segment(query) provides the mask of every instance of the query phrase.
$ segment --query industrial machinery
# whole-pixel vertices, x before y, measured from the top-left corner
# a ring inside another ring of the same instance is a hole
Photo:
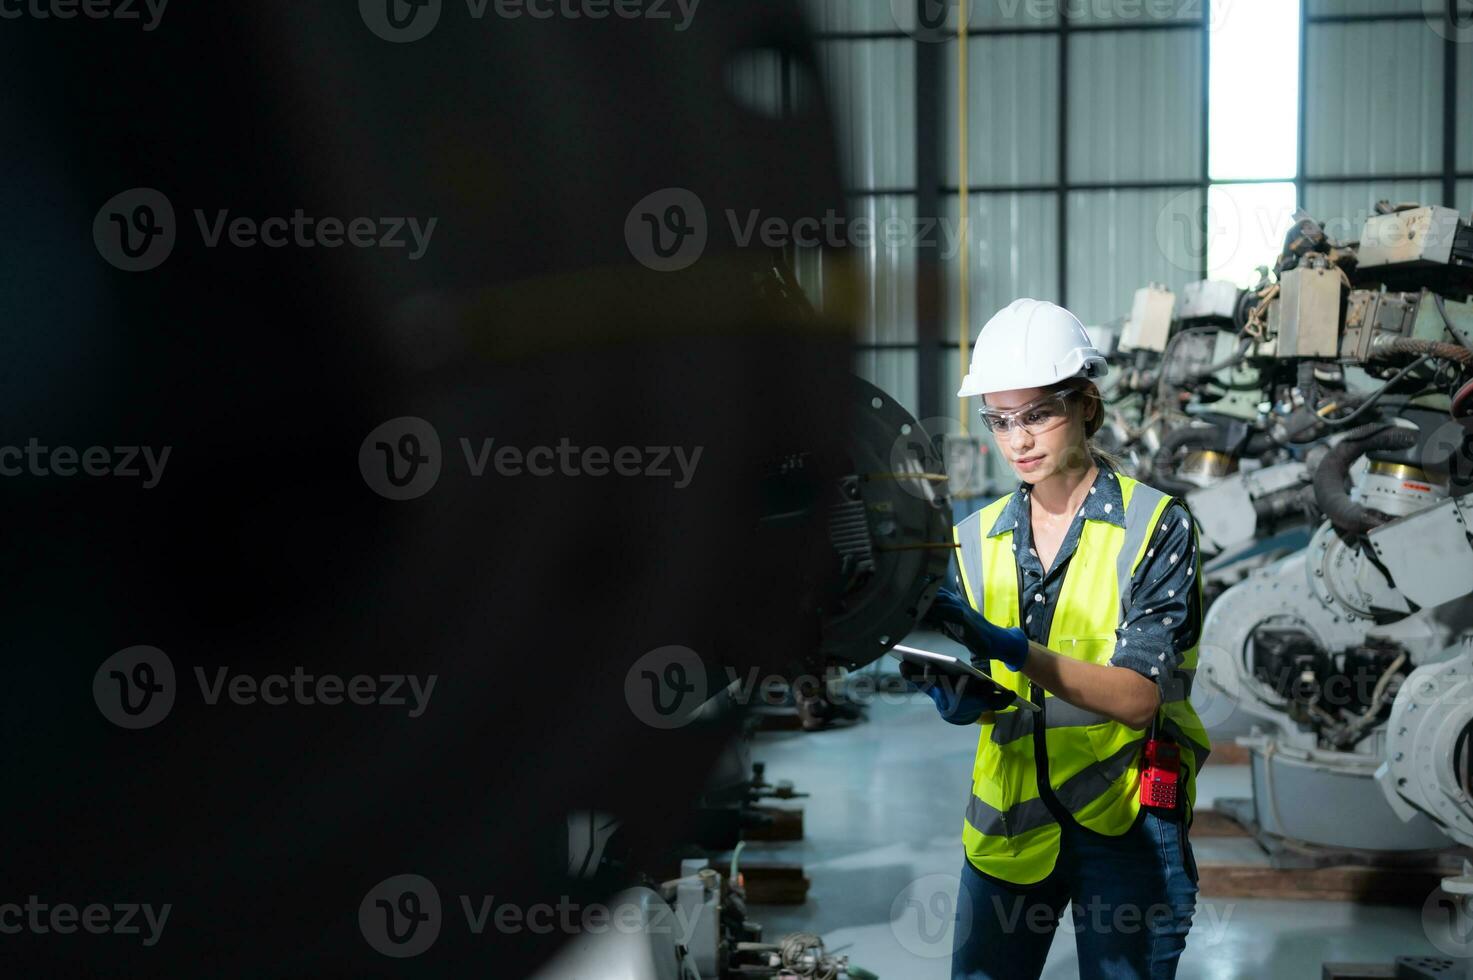
[[[815,639],[815,658],[805,669],[858,668],[876,660],[914,629],[946,575],[951,556],[950,511],[945,465],[936,442],[906,410],[879,388],[854,377],[847,458],[836,481],[814,479],[828,467],[800,451],[773,461],[765,491],[762,522],[767,529],[803,524],[822,514],[827,520],[834,561],[831,575],[803,598],[822,608],[822,636]],[[592,976],[617,976],[640,980],[733,980],[737,978],[817,978],[821,980],[869,980],[873,975],[826,951],[820,936],[800,933],[763,943],[761,926],[747,917],[746,894],[739,864],[741,828],[759,817],[751,806],[759,797],[795,797],[790,785],[767,785],[744,740],[729,744],[693,822],[697,839],[678,849],[679,874],[669,879],[622,863],[616,820],[578,813],[570,819],[569,865],[576,873],[628,884],[611,901],[613,918],[624,917],[627,928],[580,932],[535,980],[572,980]],[[696,714],[712,716],[736,710],[741,678],[719,688]],[[726,873],[712,866],[710,853],[732,851]]]
[[[1185,498],[1198,523],[1207,605],[1191,699],[1216,741],[1235,736],[1250,751],[1252,798],[1216,803],[1252,830],[1278,867],[1309,867],[1344,862],[1398,864],[1473,844],[1473,446],[1473,228],[1452,209],[1380,202],[1356,241],[1333,242],[1314,218],[1299,211],[1280,254],[1251,290],[1211,281],[1191,283],[1177,295],[1156,284],[1139,290],[1120,334],[1104,434],[1142,479]],[[1473,863],[1463,860],[1462,873],[1445,879],[1437,908],[1455,907],[1460,940],[1473,916]],[[1427,966],[1415,957],[1398,961],[1399,977],[1453,968],[1451,960]]]
[[[624,926],[577,933],[552,962],[537,974],[536,980],[555,978],[629,977],[644,980],[708,980],[712,977],[811,978],[818,980],[874,980],[874,974],[849,964],[847,957],[828,954],[820,937],[806,933],[794,933],[773,944],[761,941],[761,927],[745,920],[745,899],[736,859],[725,876],[703,859],[684,861],[678,878],[629,888],[613,896],[609,904],[610,917]]]
[[[1210,593],[1192,699],[1215,736],[1238,735],[1250,750],[1254,793],[1237,811],[1282,866],[1373,860],[1473,844],[1473,497],[1473,234],[1454,213],[1382,204],[1356,242],[1332,242],[1311,217],[1300,213],[1281,253],[1253,290],[1202,281],[1176,295],[1154,286],[1141,290],[1118,339],[1109,406],[1109,437],[1145,480],[1184,497],[1198,521]],[[824,611],[813,663],[854,668],[870,663],[914,628],[947,570],[949,509],[945,463],[928,433],[886,394],[856,381],[851,445],[837,475],[799,450],[773,464],[762,522],[776,528],[827,513],[834,573],[802,597]],[[707,856],[691,856],[673,877],[642,875],[623,896],[650,921],[674,915],[680,934],[648,928],[614,938],[581,936],[541,980],[565,980],[591,962],[631,964],[629,976],[716,980],[739,976],[863,976],[808,935],[766,945],[746,915],[740,870],[716,871]],[[1473,891],[1472,873],[1447,882],[1450,893]]]
[[[1275,429],[1270,400],[1279,386],[1294,386],[1299,379],[1254,342],[1261,295],[1221,281],[1205,280],[1190,284],[1178,295],[1154,283],[1137,291],[1114,351],[1112,382],[1106,391],[1106,421],[1098,438],[1105,447],[1122,457],[1128,469],[1151,484],[1183,497],[1197,515],[1204,554],[1220,559],[1206,570],[1205,586],[1211,598],[1249,569],[1301,546],[1310,514],[1309,465],[1305,452]]]
[[[853,415],[847,472],[839,479],[836,498],[829,507],[831,539],[838,559],[838,573],[822,603],[825,614],[820,651],[827,661],[856,669],[874,661],[915,628],[945,576],[951,559],[951,514],[945,463],[934,440],[904,408],[874,385],[854,377]]]
[[[1187,498],[1199,521],[1208,594],[1213,597],[1249,570],[1302,547],[1320,518],[1310,478],[1327,449],[1356,423],[1372,422],[1399,409],[1423,407],[1445,422],[1450,409],[1427,392],[1466,365],[1468,294],[1473,243],[1467,225],[1448,209],[1395,206],[1382,202],[1358,243],[1331,243],[1315,220],[1300,212],[1280,255],[1252,290],[1213,280],[1190,283],[1177,295],[1157,284],[1140,289],[1120,334],[1103,438],[1146,481]]]
[[[825,980],[875,980],[874,975],[825,950],[821,936],[805,933],[790,934],[774,942],[764,942],[762,925],[748,918],[746,886],[740,863],[744,843],[734,839],[710,845],[688,845],[674,850],[671,878],[629,864],[629,850],[620,839],[620,821],[607,814],[580,811],[569,816],[568,854],[570,875],[627,883],[608,890],[611,896],[602,908],[582,911],[582,928],[571,928],[572,938],[553,960],[535,975],[535,980],[571,980],[610,976],[640,980],[726,980],[730,978],[821,978]],[[759,763],[744,795],[750,798],[802,796],[783,783],[775,787],[765,783]],[[708,701],[707,711],[720,712],[734,709],[729,690]],[[731,745],[730,763],[749,764],[744,741]],[[708,854],[717,850],[732,852],[725,868],[716,868]],[[719,773],[710,780],[714,789],[724,785]]]
[[[1380,203],[1356,242],[1331,242],[1319,224],[1301,211],[1277,261],[1254,290],[1197,282],[1177,297],[1153,287],[1141,291],[1122,337],[1125,377],[1112,402],[1117,427],[1148,481],[1185,496],[1199,524],[1210,594],[1192,700],[1215,736],[1238,735],[1251,751],[1254,795],[1240,813],[1282,863],[1313,863],[1473,844],[1473,500],[1473,231],[1454,211]],[[1305,528],[1299,543],[1270,546],[1274,532],[1296,522]]]

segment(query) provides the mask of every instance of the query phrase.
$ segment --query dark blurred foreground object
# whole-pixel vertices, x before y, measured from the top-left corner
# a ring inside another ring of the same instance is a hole
[[[793,3],[704,4],[684,31],[667,21],[473,18],[461,4],[428,4],[440,21],[419,40],[386,39],[370,3],[169,5],[159,23],[26,17],[5,23],[0,56],[28,85],[4,104],[5,398],[0,446],[168,447],[159,481],[24,475],[0,479],[7,520],[6,838],[0,903],[57,906],[170,907],[160,930],[55,929],[45,913],[2,941],[9,976],[524,976],[568,935],[531,926],[533,910],[604,902],[600,885],[567,867],[571,815],[596,810],[624,822],[637,848],[677,839],[730,724],[660,730],[625,701],[632,666],[653,649],[688,647],[709,672],[787,669],[819,649],[818,608],[800,601],[833,567],[827,526],[763,526],[762,491],[770,460],[803,449],[818,477],[838,471],[846,422],[850,329],[841,274],[827,315],[798,320],[752,285],[767,256],[731,248],[727,212],[788,219],[843,211],[830,123],[820,99],[785,120],[755,113],[725,95],[725,67],[748,52],[786,49],[797,72],[812,75],[813,55]],[[637,202],[675,187],[696,195],[708,220],[705,253],[681,271],[657,272],[630,252]],[[167,656],[177,690],[163,720],[132,731],[103,715],[104,688],[161,675],[100,668],[110,655],[139,645]],[[370,219],[409,247],[240,244],[235,219],[289,221],[299,212],[315,219]],[[638,447],[649,471],[633,477],[560,468],[548,476],[475,469],[498,449]],[[314,681],[279,705],[262,701],[275,676],[427,682],[420,705],[334,703]],[[173,249],[155,268],[130,272],[122,233],[150,243],[165,223]],[[418,955],[390,960],[374,946],[384,928],[429,939]],[[390,497],[433,463],[439,477],[410,500]],[[137,188],[162,194],[173,214],[138,204]],[[698,461],[682,486],[673,448]]]

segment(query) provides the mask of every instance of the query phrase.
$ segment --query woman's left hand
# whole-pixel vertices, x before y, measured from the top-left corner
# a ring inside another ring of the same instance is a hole
[[[921,622],[939,629],[968,648],[975,658],[1000,660],[1011,670],[1018,671],[1023,668],[1029,653],[1029,642],[1022,630],[1016,627],[1005,628],[997,626],[973,609],[960,596],[942,587]]]

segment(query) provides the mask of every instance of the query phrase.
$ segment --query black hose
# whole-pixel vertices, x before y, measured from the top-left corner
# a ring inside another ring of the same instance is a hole
[[[1251,457],[1260,456],[1272,450],[1277,444],[1270,433],[1259,431],[1251,434],[1246,441],[1240,451],[1240,455]]]
[[[1313,500],[1313,488],[1308,486],[1297,486],[1282,489],[1253,500],[1253,505],[1255,512],[1259,518],[1270,522],[1275,521],[1289,514],[1298,512]]]
[[[1325,418],[1311,412],[1304,412],[1309,417],[1305,423],[1285,432],[1283,437],[1294,443],[1312,442],[1320,437],[1313,431],[1322,426],[1334,428],[1346,425],[1368,411],[1393,386],[1408,374],[1434,355],[1430,353],[1423,353],[1404,367],[1369,395],[1345,395],[1341,400],[1344,405],[1357,405],[1349,414],[1338,418]]]
[[[1173,384],[1170,380],[1172,358],[1176,348],[1186,336],[1203,333],[1218,333],[1221,329],[1216,326],[1195,326],[1182,329],[1168,340],[1159,362],[1159,372],[1155,392],[1157,402],[1166,401],[1163,389],[1168,387],[1178,392],[1182,386],[1195,380],[1196,375],[1187,375],[1178,384]]]
[[[1237,366],[1247,359],[1247,352],[1252,342],[1250,338],[1245,337],[1239,344],[1234,354],[1193,374],[1187,379],[1187,383],[1210,379],[1221,370]]]
[[[1314,473],[1313,484],[1316,504],[1336,528],[1347,534],[1358,536],[1391,520],[1391,516],[1352,501],[1345,485],[1352,465],[1360,457],[1371,451],[1408,449],[1416,444],[1417,432],[1407,428],[1389,427],[1390,423],[1374,423],[1351,431],[1345,439],[1329,450]]]
[[[1413,355],[1416,359],[1404,366],[1370,395],[1344,395],[1339,400],[1342,406],[1356,406],[1349,414],[1336,418],[1324,418],[1310,412],[1306,421],[1287,431],[1284,436],[1289,442],[1298,443],[1314,441],[1319,437],[1317,430],[1321,427],[1336,428],[1344,426],[1359,418],[1375,405],[1388,390],[1430,358],[1451,362],[1466,370],[1473,366],[1473,350],[1458,344],[1407,338],[1399,338],[1375,349],[1371,355],[1372,359],[1386,359],[1401,355]],[[1309,404],[1314,404],[1317,399],[1311,399]],[[1442,318],[1447,319],[1444,309]]]
[[[1398,338],[1377,349],[1372,357],[1386,357],[1398,354],[1408,354],[1426,356],[1453,362],[1466,369],[1473,365],[1473,350],[1458,344],[1409,338]]]
[[[1297,379],[1297,386],[1305,402],[1309,405],[1317,405],[1320,400],[1321,386],[1315,375],[1315,370],[1317,366],[1316,362],[1305,361],[1298,364]]]
[[[1173,495],[1180,496],[1200,488],[1197,484],[1181,480],[1174,476],[1176,452],[1183,447],[1212,448],[1221,437],[1217,426],[1188,426],[1174,430],[1166,435],[1152,461],[1153,485]]]

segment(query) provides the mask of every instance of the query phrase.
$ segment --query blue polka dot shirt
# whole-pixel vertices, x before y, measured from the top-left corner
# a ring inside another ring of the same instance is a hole
[[[1134,670],[1157,683],[1165,698],[1174,670],[1182,666],[1184,653],[1199,641],[1202,614],[1197,581],[1201,570],[1195,523],[1184,503],[1174,498],[1163,512],[1159,526],[1151,531],[1147,550],[1133,576],[1131,606],[1116,630],[1117,642],[1110,664]],[[1030,484],[1022,483],[987,534],[994,536],[1012,530],[1015,554],[1022,573],[1021,626],[1029,639],[1045,645],[1069,561],[1077,549],[1085,520],[1105,521],[1124,528],[1125,518],[1121,489],[1115,472],[1106,461],[1098,460],[1099,472],[1066,533],[1051,567],[1045,572],[1032,538]]]

